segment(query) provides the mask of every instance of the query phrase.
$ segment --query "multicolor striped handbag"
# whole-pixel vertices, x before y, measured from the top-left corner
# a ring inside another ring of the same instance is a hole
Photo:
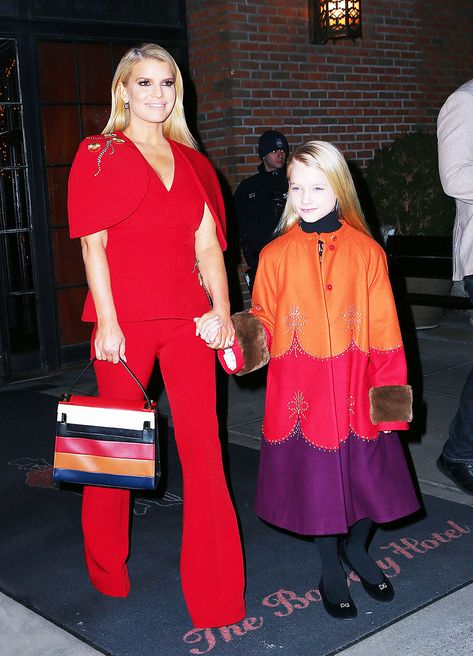
[[[54,483],[62,482],[132,489],[155,489],[160,475],[160,466],[157,433],[157,415],[156,404],[149,399],[144,388],[122,359],[121,363],[143,392],[144,400],[130,401],[96,397],[72,395],[72,391],[96,358],[93,358],[73,384],[69,392],[62,396],[57,408],[57,426],[53,472]]]

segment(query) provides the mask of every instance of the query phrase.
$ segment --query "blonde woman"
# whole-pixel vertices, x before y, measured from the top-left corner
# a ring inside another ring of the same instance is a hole
[[[183,82],[177,64],[167,51],[153,43],[129,50],[119,63],[112,84],[112,107],[110,119],[102,134],[86,138],[80,146],[71,170],[69,185],[69,216],[71,237],[80,237],[89,288],[82,319],[94,324],[91,353],[97,357],[96,372],[100,396],[134,400],[140,392],[117,361],[124,359],[146,386],[157,356],[169,399],[184,481],[184,520],[181,559],[182,588],[193,623],[199,627],[228,625],[245,617],[243,596],[244,576],[239,531],[223,473],[215,407],[214,350],[232,345],[235,333],[230,319],[228,293],[222,251],[225,247],[225,218],[221,194],[214,170],[206,158],[200,154],[186,124],[183,109]],[[83,525],[86,561],[91,581],[100,592],[112,596],[127,597],[130,585],[126,563],[129,551],[129,492],[122,489],[94,487],[93,475],[83,498]],[[156,544],[156,577],[159,582],[160,545]],[[212,301],[211,310],[206,289]]]
[[[227,353],[220,358],[229,371],[256,369],[266,347],[269,351],[268,382],[255,510],[264,520],[295,533],[315,536],[322,564],[319,591],[326,611],[338,619],[352,619],[358,612],[349,592],[339,550],[359,577],[366,592],[378,601],[390,601],[394,594],[391,584],[368,554],[367,543],[373,524],[395,520],[417,510],[419,505],[396,431],[407,429],[411,406],[410,389],[406,385],[406,363],[383,250],[369,235],[348,168],[342,154],[331,144],[313,140],[297,148],[288,163],[289,195],[280,223],[280,236],[262,250],[256,276],[251,313],[234,315],[238,338],[233,348],[233,364]]]

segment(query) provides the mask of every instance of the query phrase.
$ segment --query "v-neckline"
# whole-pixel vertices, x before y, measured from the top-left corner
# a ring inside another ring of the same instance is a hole
[[[120,133],[126,140],[130,142],[133,147],[137,150],[140,155],[162,185],[167,193],[171,193],[174,183],[176,175],[176,171],[175,152],[173,148],[170,140],[166,139],[170,146],[173,159],[173,173],[171,183],[168,189],[161,176],[151,164],[142,152],[134,142],[127,135],[120,131]]]

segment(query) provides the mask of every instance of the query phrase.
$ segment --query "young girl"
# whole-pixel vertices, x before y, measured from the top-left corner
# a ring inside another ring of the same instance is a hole
[[[252,311],[233,316],[238,338],[233,348],[218,356],[228,370],[249,372],[269,359],[267,391],[255,511],[263,520],[299,534],[314,535],[323,566],[319,589],[325,609],[333,616],[348,619],[358,614],[349,593],[340,555],[359,577],[367,594],[382,602],[393,599],[393,588],[367,551],[367,543],[373,524],[393,521],[417,510],[419,505],[396,431],[408,429],[407,421],[411,420],[411,390],[406,384],[406,367],[404,353],[383,250],[369,235],[346,162],[340,152],[327,142],[311,141],[297,148],[288,164],[289,194],[279,227],[280,236],[262,250],[255,282]]]

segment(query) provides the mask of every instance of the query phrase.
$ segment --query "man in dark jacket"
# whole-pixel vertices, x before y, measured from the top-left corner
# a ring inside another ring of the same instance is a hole
[[[283,134],[274,130],[270,130],[263,133],[259,139],[258,150],[259,157],[262,161],[258,168],[257,174],[242,181],[235,191],[234,198],[238,221],[240,243],[248,266],[249,283],[250,291],[252,290],[261,249],[274,238],[274,231],[278,223],[285,205],[288,188],[286,173],[286,160],[288,152],[288,143]]]

